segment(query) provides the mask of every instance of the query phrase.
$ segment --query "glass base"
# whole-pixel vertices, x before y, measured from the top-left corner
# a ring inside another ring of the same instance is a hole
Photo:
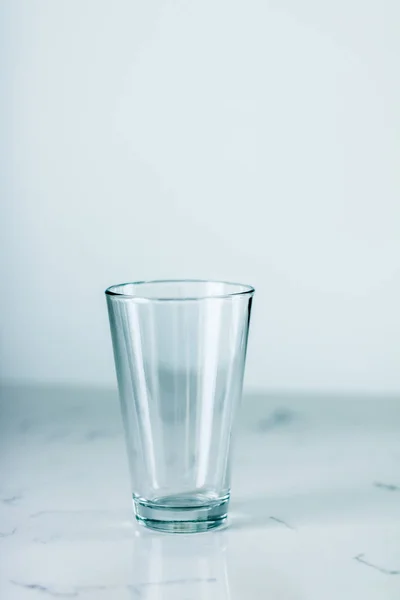
[[[200,496],[192,495],[177,495],[165,497],[152,501],[148,501],[141,498],[133,498],[136,519],[145,526],[154,530],[172,533],[193,533],[204,532],[221,526],[226,522],[229,502],[229,495],[219,499],[205,499]]]

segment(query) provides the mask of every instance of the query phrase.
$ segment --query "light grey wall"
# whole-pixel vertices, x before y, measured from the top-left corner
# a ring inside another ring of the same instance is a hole
[[[337,0],[333,2],[286,0],[162,0],[3,0],[2,13],[6,51],[2,61],[8,123],[1,143],[5,166],[2,219],[1,370],[3,377],[14,379],[110,383],[114,377],[103,289],[109,284],[132,279],[173,277],[218,278],[254,283],[257,291],[247,373],[249,387],[400,391],[400,208],[399,204],[400,8],[399,0]]]

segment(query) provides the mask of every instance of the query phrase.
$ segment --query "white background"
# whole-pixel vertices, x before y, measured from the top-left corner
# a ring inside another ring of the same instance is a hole
[[[103,289],[112,283],[145,278],[220,278],[254,284],[257,288],[246,379],[248,387],[313,390],[400,391],[400,202],[399,198],[400,98],[400,3],[396,0],[272,0],[3,0],[0,11],[2,48],[1,109],[3,127],[0,142],[2,184],[1,215],[1,375],[6,379],[106,384],[115,383]]]

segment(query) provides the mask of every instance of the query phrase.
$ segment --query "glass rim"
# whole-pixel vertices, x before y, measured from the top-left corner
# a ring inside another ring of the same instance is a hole
[[[195,279],[161,279],[159,280],[148,280],[128,282],[113,285],[108,287],[105,291],[106,296],[115,299],[122,299],[133,300],[143,302],[184,302],[203,301],[209,299],[226,299],[235,297],[252,296],[256,289],[251,285],[219,280]],[[117,288],[124,288],[128,286],[158,285],[167,284],[220,284],[240,289],[229,293],[219,294],[207,294],[195,296],[182,297],[170,296],[159,296],[152,297],[144,295],[123,293],[114,291]]]

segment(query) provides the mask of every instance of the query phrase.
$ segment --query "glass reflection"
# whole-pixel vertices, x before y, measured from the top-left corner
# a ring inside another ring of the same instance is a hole
[[[131,597],[152,600],[231,600],[229,589],[226,562],[226,548],[224,532],[216,532],[212,535],[204,534],[175,536],[165,535],[157,535],[144,531],[139,531],[135,540],[134,554],[133,558],[134,564],[135,582],[131,587]]]

